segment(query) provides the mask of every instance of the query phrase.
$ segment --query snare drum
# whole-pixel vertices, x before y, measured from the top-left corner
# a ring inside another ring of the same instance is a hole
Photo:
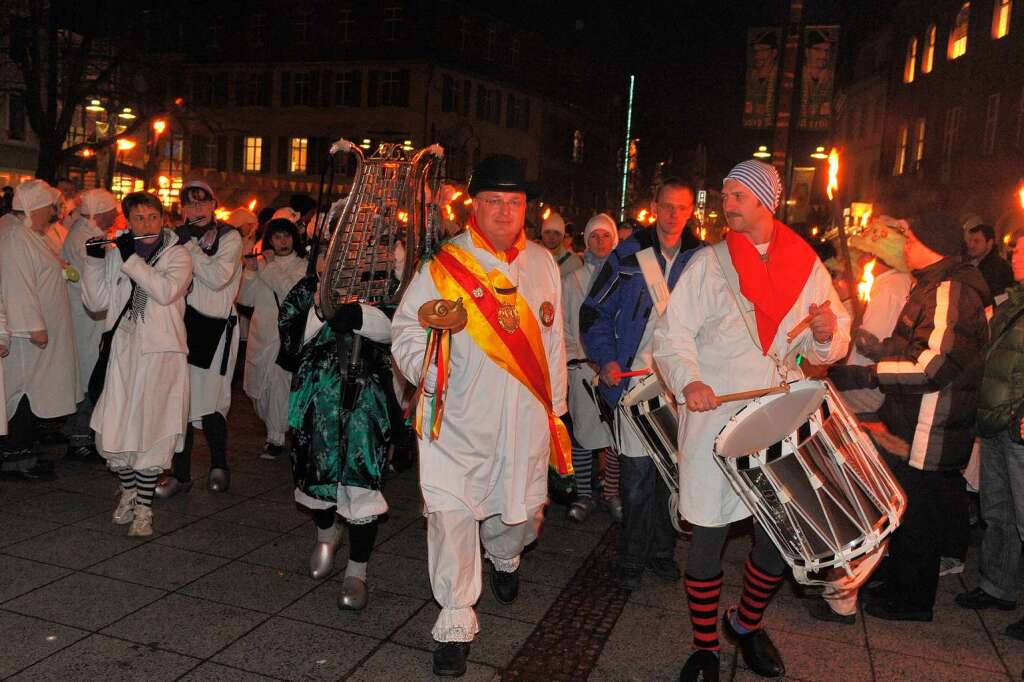
[[[836,567],[852,573],[852,563],[880,546],[899,525],[907,499],[870,440],[830,383],[806,380],[791,384],[789,393],[761,397],[744,406],[721,431],[714,444],[715,459],[735,490],[770,536],[800,582],[809,584],[821,582],[808,578],[808,573]]]
[[[670,511],[672,522],[677,530],[681,530],[678,508],[678,484],[677,450],[678,421],[676,405],[671,395],[667,393],[657,376],[653,373],[636,380],[622,396],[618,410],[620,428],[624,422],[642,443],[647,454],[653,460],[660,475],[670,491]],[[621,445],[622,438],[620,434],[618,440]]]

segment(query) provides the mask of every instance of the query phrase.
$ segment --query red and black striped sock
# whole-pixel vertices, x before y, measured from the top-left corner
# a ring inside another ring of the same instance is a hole
[[[752,631],[760,628],[764,612],[768,604],[783,582],[783,575],[772,575],[760,569],[754,563],[749,556],[745,566],[743,590],[736,618],[740,626],[747,631]]]
[[[696,649],[701,650],[719,651],[720,647],[717,629],[718,607],[722,584],[722,574],[720,571],[717,576],[703,580],[697,580],[688,575],[684,577],[693,634],[693,644]]]

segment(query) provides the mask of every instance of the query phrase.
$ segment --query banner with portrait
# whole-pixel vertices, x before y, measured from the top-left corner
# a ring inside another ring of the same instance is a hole
[[[747,63],[743,126],[752,129],[765,129],[773,127],[775,122],[777,84],[778,80],[780,31],[776,26],[767,28],[752,28],[748,30],[747,43]]]
[[[802,44],[803,52],[803,65],[800,76],[800,100],[797,127],[803,130],[825,131],[830,128],[832,112],[832,100],[839,34],[839,26],[809,26],[805,28]]]

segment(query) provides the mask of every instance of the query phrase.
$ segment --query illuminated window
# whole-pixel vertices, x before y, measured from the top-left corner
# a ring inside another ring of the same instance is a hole
[[[898,141],[893,170],[893,175],[898,176],[903,174],[905,170],[909,132],[908,126],[904,124],[900,126],[898,137]]]
[[[990,155],[994,153],[998,127],[998,119],[1000,99],[1000,93],[989,95],[986,111],[986,115],[983,139],[983,154]]]
[[[925,48],[922,54],[921,63],[921,73],[926,74],[931,73],[934,65],[934,57],[936,42],[937,27],[932,23],[927,29],[925,35]]]
[[[925,146],[926,118],[918,118],[915,124],[913,156],[912,157],[913,164],[912,171],[919,172],[922,166],[924,157]]]
[[[950,33],[947,51],[947,56],[949,60],[954,60],[966,54],[967,50],[970,4],[969,2],[962,5],[957,15],[952,29]]]
[[[918,41],[916,37],[910,37],[907,47],[903,77],[903,83],[913,83],[916,74],[915,72],[918,53]]]
[[[243,172],[260,172],[262,168],[262,155],[263,141],[261,137],[244,137],[244,145]]]
[[[295,174],[306,174],[307,168],[308,138],[290,138],[289,167],[289,172]]]
[[[1005,37],[1009,32],[1012,7],[1012,0],[994,0],[994,7],[992,27],[992,35],[993,39],[999,39]]]

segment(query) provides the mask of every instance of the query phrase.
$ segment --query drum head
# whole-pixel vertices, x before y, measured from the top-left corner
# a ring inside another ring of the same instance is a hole
[[[727,433],[725,429],[715,442],[715,453],[722,457],[740,457],[750,455],[786,438],[795,432],[821,404],[827,390],[824,384],[819,382],[800,382],[792,386],[788,394],[781,395],[769,401],[751,403],[738,414],[739,420]]]
[[[657,375],[652,373],[641,378],[633,384],[623,396],[622,403],[626,406],[630,406],[653,399],[666,392]]]

